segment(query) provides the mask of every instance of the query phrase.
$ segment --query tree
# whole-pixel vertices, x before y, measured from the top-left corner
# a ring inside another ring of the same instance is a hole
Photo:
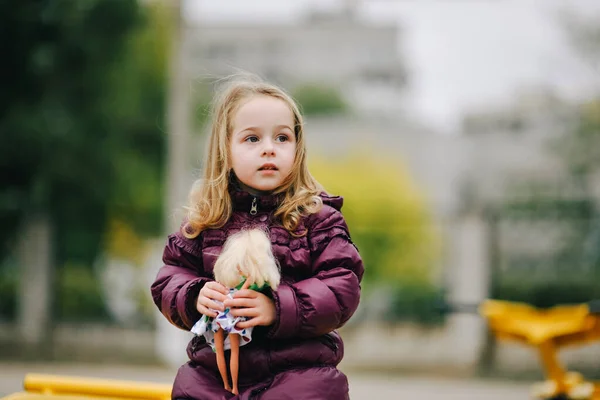
[[[376,157],[363,150],[360,154],[350,154],[342,158],[323,160],[318,158],[310,163],[311,171],[328,192],[335,195],[342,194],[345,200],[343,211],[353,239],[360,251],[365,265],[364,287],[368,295],[371,287],[389,290],[389,314],[397,318],[416,319],[425,322],[435,318],[434,302],[439,294],[436,282],[440,257],[440,237],[435,228],[426,202],[402,164],[380,154]]]
[[[111,149],[119,135],[114,129],[119,125],[106,112],[111,99],[107,85],[109,69],[119,57],[126,36],[139,20],[137,5],[133,0],[118,0],[74,2],[64,0],[51,2],[2,2],[0,6],[0,32],[4,40],[0,51],[3,55],[2,92],[0,96],[0,133],[3,145],[0,150],[3,194],[0,204],[3,226],[0,242],[4,251],[14,242],[14,234],[25,214],[47,214],[55,228],[56,258],[61,261],[72,257],[88,263],[100,245],[115,172],[110,155]]]
[[[600,14],[590,14],[586,15],[565,11],[562,15],[566,38],[574,53],[582,62],[582,67],[591,72],[590,86],[592,89],[591,98],[580,105],[573,129],[561,141],[558,147],[562,152],[568,167],[573,176],[579,179],[587,191],[589,187],[588,178],[600,169],[600,80],[598,80],[600,73]]]
[[[337,114],[342,113],[348,109],[347,105],[344,101],[338,90],[332,87],[314,84],[307,84],[296,87],[291,93],[300,106],[304,115],[320,115]]]
[[[141,8],[135,0],[94,0],[78,1],[58,0],[53,2],[33,1],[0,1],[0,51],[3,56],[0,99],[0,161],[1,169],[0,216],[3,226],[0,236],[0,261],[14,251],[21,236],[17,232],[35,221],[44,221],[50,226],[48,239],[52,248],[48,264],[54,266],[74,265],[89,269],[104,246],[111,219],[125,222],[143,235],[152,236],[162,230],[162,177],[164,165],[164,107],[168,24],[155,4]]]

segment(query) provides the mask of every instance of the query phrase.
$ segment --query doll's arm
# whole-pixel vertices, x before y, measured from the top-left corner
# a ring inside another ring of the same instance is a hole
[[[151,288],[152,296],[155,303],[163,315],[174,325],[182,329],[189,330],[201,316],[196,307],[196,301],[200,290],[205,283],[213,280],[206,275],[203,270],[201,249],[195,242],[182,236],[180,231],[169,236],[163,254],[163,264]]]
[[[319,222],[309,232],[309,241],[313,258],[313,266],[314,276],[290,285],[282,284],[273,294],[276,310],[276,321],[268,335],[274,338],[299,337],[310,337],[324,334],[340,327],[352,316],[358,305],[360,297],[360,283],[364,270],[362,260],[357,249],[351,241],[346,224],[340,212],[329,208]]]
[[[250,279],[245,279],[245,280],[241,288],[241,290],[248,289],[251,285],[253,282],[252,283]]]

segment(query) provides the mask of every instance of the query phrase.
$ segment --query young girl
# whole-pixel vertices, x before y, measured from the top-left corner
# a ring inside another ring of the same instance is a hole
[[[349,399],[347,377],[336,368],[343,356],[343,343],[336,330],[347,322],[358,306],[363,265],[341,213],[342,198],[327,195],[308,171],[302,117],[295,102],[281,89],[266,83],[251,81],[234,81],[228,85],[214,103],[212,128],[208,146],[208,156],[203,178],[191,193],[187,218],[180,231],[169,236],[163,257],[164,264],[151,288],[154,302],[169,321],[181,329],[190,330],[203,314],[211,318],[228,307],[233,316],[245,317],[246,321],[236,324],[239,329],[254,327],[252,341],[239,351],[239,396],[224,389],[214,353],[202,336],[195,336],[186,349],[190,360],[179,369],[173,387],[172,398],[205,400],[244,399],[281,400]],[[281,269],[281,280],[278,288],[264,293],[248,289],[237,291],[233,299],[227,299],[228,289],[214,281],[213,266],[228,236],[241,230],[254,227],[268,230],[273,252]]]

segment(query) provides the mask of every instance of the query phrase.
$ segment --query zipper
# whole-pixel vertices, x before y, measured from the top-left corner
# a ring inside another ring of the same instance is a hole
[[[256,215],[257,213],[257,199],[255,196],[252,201],[252,203],[250,211],[250,215]]]

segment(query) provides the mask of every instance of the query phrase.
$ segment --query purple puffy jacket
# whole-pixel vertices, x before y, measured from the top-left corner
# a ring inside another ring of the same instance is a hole
[[[179,232],[170,235],[163,256],[164,264],[151,287],[154,302],[169,321],[181,329],[189,330],[201,316],[196,309],[196,300],[203,283],[213,280],[213,266],[228,235],[242,228],[253,226],[268,226],[274,254],[281,267],[282,280],[277,290],[270,293],[276,306],[276,321],[272,327],[255,327],[252,342],[240,349],[239,372],[240,395],[236,397],[223,389],[214,354],[202,337],[194,337],[186,350],[191,361],[181,367],[175,380],[172,397],[179,398],[215,400],[230,399],[348,399],[348,385],[345,375],[336,368],[343,356],[343,342],[335,330],[343,325],[354,313],[359,303],[363,264],[356,247],[351,241],[347,226],[340,211],[343,201],[341,197],[322,196],[324,206],[319,212],[303,219],[297,228],[298,232],[307,229],[307,235],[293,238],[282,226],[272,223],[272,215],[278,204],[277,196],[256,197],[258,212],[255,216],[249,213],[255,197],[243,191],[232,191],[231,195],[234,209],[233,215],[223,228],[203,231],[196,239],[187,239]]]

